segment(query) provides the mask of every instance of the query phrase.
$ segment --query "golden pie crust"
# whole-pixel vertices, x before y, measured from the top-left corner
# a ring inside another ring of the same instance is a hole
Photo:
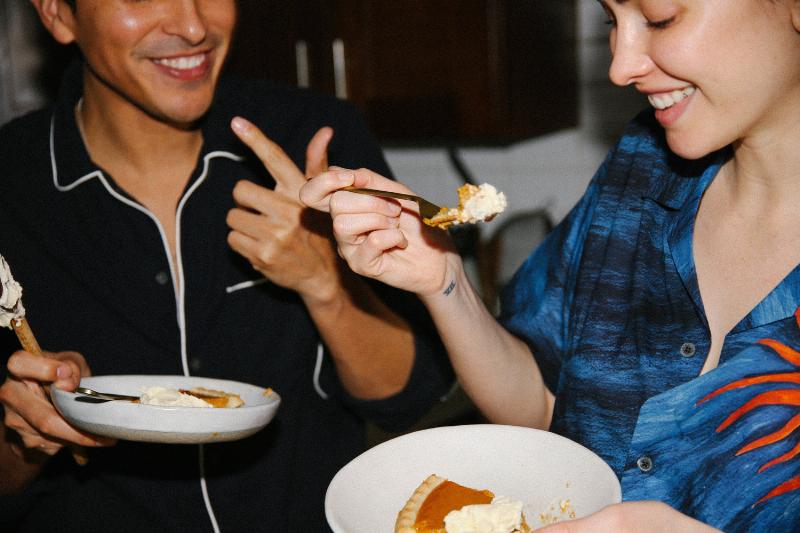
[[[432,474],[416,489],[397,516],[395,527],[395,533],[445,533],[444,518],[451,510],[459,509],[465,505],[490,503],[495,495],[487,490],[480,491],[466,487]]]
[[[466,505],[485,504],[491,503],[495,496],[490,490],[478,490],[463,486],[436,475],[432,474],[419,485],[398,514],[395,525],[395,533],[446,533],[444,519],[449,512],[460,509]],[[530,528],[526,523],[523,513],[521,527],[513,533],[530,533]]]
[[[459,206],[455,208],[444,207],[430,219],[422,219],[425,224],[443,229],[446,229],[458,220],[460,211],[462,210],[467,200],[473,196],[478,191],[478,187],[470,184],[465,184],[458,188]]]
[[[203,400],[216,408],[236,408],[244,405],[244,402],[238,394],[231,393],[202,387],[197,387],[190,389],[180,389],[180,393],[188,394]]]

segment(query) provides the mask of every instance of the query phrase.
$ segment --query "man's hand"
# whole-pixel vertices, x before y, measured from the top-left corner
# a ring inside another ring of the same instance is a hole
[[[609,506],[587,517],[581,519],[563,522],[536,530],[537,533],[671,533],[677,531],[684,533],[705,533],[718,532],[718,530],[683,514],[662,502],[654,501],[632,501]]]
[[[23,447],[29,450],[36,450],[48,455],[53,455],[66,445],[70,444],[95,447],[113,445],[116,441],[84,433],[72,427],[56,410],[49,398],[46,388],[53,387],[72,392],[78,385],[82,376],[90,376],[90,370],[83,356],[75,352],[46,353],[40,357],[24,351],[18,351],[9,358],[7,365],[8,377],[0,389],[0,401],[5,409],[4,423],[6,427],[15,431],[19,435],[22,446],[12,443],[12,449],[20,458],[25,455]]]
[[[228,239],[230,247],[248,260],[256,270],[278,285],[298,292],[307,303],[316,301],[325,302],[331,299],[340,286],[338,260],[331,239],[328,221],[303,205],[299,199],[299,191],[309,177],[327,169],[327,148],[334,132],[329,128],[321,128],[310,141],[306,154],[306,172],[305,176],[277,144],[268,139],[256,126],[240,117],[232,121],[232,128],[239,138],[253,150],[276,181],[275,189],[271,190],[247,181],[240,181],[234,189],[234,198],[238,206],[229,212],[226,222],[231,229]]]

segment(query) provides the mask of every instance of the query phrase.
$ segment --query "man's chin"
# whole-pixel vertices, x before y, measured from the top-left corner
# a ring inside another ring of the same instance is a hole
[[[148,113],[153,117],[160,121],[171,125],[177,129],[186,130],[194,129],[199,121],[206,115],[210,107],[210,104],[196,106],[189,108],[184,106],[177,109],[163,109],[153,113]]]

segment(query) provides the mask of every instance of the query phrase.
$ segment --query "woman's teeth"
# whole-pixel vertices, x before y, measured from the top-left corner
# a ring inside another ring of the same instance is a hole
[[[183,70],[187,70],[195,68],[202,64],[205,60],[205,54],[199,54],[194,56],[166,59],[154,59],[155,63],[174,69]]]
[[[655,95],[649,95],[648,99],[652,106],[657,109],[662,110],[673,106],[693,94],[697,88],[691,86],[680,90],[676,90],[668,93],[662,93]]]

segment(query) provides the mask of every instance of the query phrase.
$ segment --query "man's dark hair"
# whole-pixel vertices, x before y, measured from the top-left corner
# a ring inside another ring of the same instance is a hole
[[[68,5],[74,10],[76,6],[76,0],[65,0]]]

